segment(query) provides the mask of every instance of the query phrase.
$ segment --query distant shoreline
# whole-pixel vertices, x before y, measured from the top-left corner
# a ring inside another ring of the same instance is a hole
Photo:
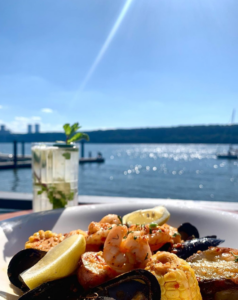
[[[205,125],[203,126],[185,126],[173,127],[149,128],[127,129],[103,130],[89,131],[85,132],[90,136],[90,143],[117,144],[130,144],[134,143],[139,144],[179,144],[238,144],[238,125]],[[1,133],[0,131],[0,143],[4,143],[16,141],[21,142],[53,142],[66,139],[64,133],[55,132],[23,134]]]

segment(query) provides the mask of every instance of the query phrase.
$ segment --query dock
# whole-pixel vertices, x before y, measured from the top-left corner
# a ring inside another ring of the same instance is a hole
[[[101,163],[105,162],[105,159],[102,157],[90,158],[91,157],[87,158],[80,158],[79,160],[79,164],[90,163]]]
[[[24,142],[22,142],[22,148],[21,146],[22,151],[21,155],[17,155],[17,143],[15,140],[13,143],[13,154],[8,154],[0,153],[0,170],[18,169],[31,168],[32,163],[31,160],[31,155],[25,155],[25,151]],[[92,158],[91,153],[90,151],[89,153],[89,157],[84,157],[84,141],[81,141],[81,158],[79,158],[79,164],[92,163],[103,163],[106,161],[105,160],[100,152],[98,152],[97,156]]]
[[[31,168],[31,160],[28,160],[24,161],[17,161],[16,165],[13,161],[0,162],[0,170],[16,169]]]

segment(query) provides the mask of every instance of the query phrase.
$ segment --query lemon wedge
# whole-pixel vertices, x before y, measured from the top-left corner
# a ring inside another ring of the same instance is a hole
[[[23,280],[30,289],[33,289],[43,283],[65,277],[69,275],[74,272],[77,267],[78,262],[81,256],[85,251],[86,246],[86,242],[84,236],[80,235],[72,235],[50,250],[39,262],[29,269],[24,272],[20,275]]]
[[[127,225],[136,224],[146,224],[155,223],[159,225],[162,225],[168,221],[170,217],[170,214],[166,208],[162,206],[158,206],[150,209],[140,210],[135,211],[124,216],[123,219],[123,224],[129,224]]]

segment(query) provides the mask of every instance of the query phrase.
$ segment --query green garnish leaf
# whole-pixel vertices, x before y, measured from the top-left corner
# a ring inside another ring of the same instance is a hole
[[[232,251],[231,253],[235,258],[235,262],[238,262],[238,255],[235,255]]]
[[[149,233],[152,234],[152,230],[153,229],[149,228]]]
[[[76,134],[69,139],[68,139],[67,143],[70,144],[72,142],[74,142],[84,139],[88,141],[89,141],[89,136],[87,134],[83,133],[76,133]]]
[[[78,125],[80,124],[78,123],[74,123],[71,127],[71,134],[75,132],[82,127]]]
[[[122,217],[118,215],[119,216],[117,216],[119,220],[121,223],[122,225]]]
[[[175,232],[172,237],[180,236],[181,235],[177,232]]]
[[[138,237],[134,236],[134,240],[138,239],[136,238]]]
[[[155,228],[159,225],[155,223],[151,223],[149,226],[149,228]]]
[[[146,261],[148,258],[148,252],[145,258]]]
[[[63,125],[63,128],[65,132],[66,136],[70,136],[71,134],[71,127],[69,123],[67,123]]]
[[[66,136],[66,144],[70,144],[71,142],[75,142],[81,140],[81,139],[85,139],[85,140],[89,141],[89,136],[87,134],[83,133],[80,133],[76,131],[80,128],[79,123],[75,123],[72,125],[71,125],[68,123],[67,123],[63,125],[63,128],[65,132]]]
[[[65,159],[69,160],[71,158],[71,154],[68,152],[64,153],[61,155],[66,158]]]

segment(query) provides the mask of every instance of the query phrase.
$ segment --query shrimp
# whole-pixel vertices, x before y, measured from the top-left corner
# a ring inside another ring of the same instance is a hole
[[[103,256],[106,262],[111,268],[119,273],[123,273],[137,268],[144,268],[149,259],[152,255],[148,242],[148,238],[139,231],[130,232],[126,226],[116,226],[110,230],[104,245]]]
[[[112,214],[108,214],[110,215],[107,215],[101,219],[102,220],[98,223],[105,223],[114,224],[118,225],[122,223],[120,217],[118,215]]]
[[[159,226],[148,224],[146,225],[131,225],[128,230],[141,230],[142,234],[148,237],[148,242],[152,251],[156,251],[162,247],[164,245],[168,243],[172,244],[181,242],[181,236],[177,233],[177,229],[166,224]]]
[[[88,235],[86,240],[87,246],[87,251],[99,251],[103,246],[108,234],[110,229],[111,229],[115,226],[121,224],[121,220],[120,217],[114,214],[109,214],[102,218],[100,222],[92,222],[89,224],[88,231]]]
[[[77,275],[79,283],[86,289],[92,288],[105,282],[117,276],[119,274],[116,272],[107,265],[103,257],[103,255],[101,251],[97,253],[93,252],[87,252],[82,255],[81,258],[78,270],[77,271]]]
[[[87,246],[89,245],[100,246],[98,247],[103,246],[104,243],[107,237],[110,230],[111,229],[116,226],[118,226],[114,224],[104,223],[91,222],[89,225],[88,230],[88,235],[86,239]]]

